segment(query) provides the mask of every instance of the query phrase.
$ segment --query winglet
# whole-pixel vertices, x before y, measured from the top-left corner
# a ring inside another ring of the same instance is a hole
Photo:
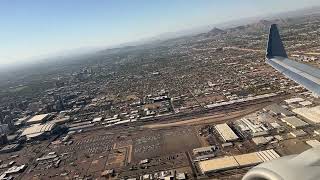
[[[281,40],[279,32],[276,24],[272,24],[270,28],[268,43],[266,56],[267,58],[271,58],[275,56],[283,57],[286,58],[288,57],[283,45],[282,40]]]

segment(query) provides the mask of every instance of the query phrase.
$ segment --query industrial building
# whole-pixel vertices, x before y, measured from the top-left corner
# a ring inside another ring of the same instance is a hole
[[[97,117],[93,119],[92,122],[93,123],[97,123],[102,121],[104,119],[101,117]]]
[[[294,137],[299,137],[307,135],[307,133],[301,129],[300,130],[296,130],[289,133]]]
[[[48,122],[49,123],[41,124],[34,124],[27,128],[23,130],[22,134],[19,136],[26,136],[28,140],[36,139],[40,139],[48,135],[52,134],[57,126],[56,123]]]
[[[206,173],[221,171],[225,170],[234,169],[238,167],[239,165],[233,156],[225,156],[227,157],[218,158],[204,161],[200,161],[198,164],[200,169],[203,174],[208,174]]]
[[[27,120],[26,124],[28,125],[33,124],[42,123],[46,121],[49,117],[49,114],[39,114],[41,115],[36,115],[31,118],[28,120]]]
[[[70,121],[71,120],[70,116],[66,116],[61,118],[55,119],[49,122],[57,123],[55,124],[59,125],[64,124]]]
[[[0,179],[10,179],[13,177],[9,175],[11,175],[23,172],[27,167],[27,166],[28,165],[24,164],[20,166],[13,166],[11,167],[1,174]]]
[[[93,122],[92,124],[91,121],[87,121],[85,122],[75,123],[68,125],[68,129],[69,127],[68,131],[71,132],[69,131],[74,131],[85,130],[94,126]]]
[[[281,157],[272,149],[268,150],[256,152],[245,154],[233,156],[227,156],[225,157],[212,159],[198,162],[198,166],[202,174],[209,174],[215,172],[228,170],[245,167],[249,166],[253,166],[258,164],[261,163],[275,159]]]
[[[316,124],[320,123],[320,106],[315,106],[317,107],[312,107],[310,108],[306,107],[293,109],[293,113],[294,112],[299,115],[305,118],[312,123]]]
[[[315,131],[314,129],[314,133],[317,135],[320,135],[320,129],[316,129]]]
[[[268,139],[262,136],[260,137],[258,137],[252,138],[252,141],[258,146],[267,144],[269,141]]]
[[[17,143],[15,144],[11,144],[7,145],[0,149],[0,153],[8,153],[16,151],[20,149],[21,148],[21,144]]]
[[[305,100],[303,98],[295,97],[296,98],[291,98],[284,101],[288,104],[303,102]]]
[[[248,118],[242,118],[242,119],[237,121],[237,124],[241,131],[243,132],[247,132],[253,137],[268,135],[268,131],[267,127],[264,126],[261,122],[252,120]]]
[[[14,124],[16,127],[18,127],[24,125],[26,121],[30,118],[30,116],[26,116],[22,118],[19,118]]]
[[[304,106],[308,106],[312,105],[312,102],[308,101],[302,101],[304,102],[299,102],[300,105]]]
[[[234,156],[235,159],[239,165],[239,167],[243,167],[256,165],[260,163],[265,162],[257,155],[259,154],[255,152],[253,153],[244,154],[240,155]]]
[[[282,118],[281,121],[286,123],[289,126],[295,129],[303,127],[310,125],[309,124],[294,116],[292,117],[290,117]]]
[[[275,159],[279,158],[281,156],[272,149],[270,150],[261,151],[257,152],[257,154],[262,161],[265,162]]]
[[[312,147],[319,147],[320,146],[320,142],[318,140],[314,139],[312,140],[305,141],[307,142],[305,143]]]
[[[275,129],[281,128],[281,125],[280,124],[276,122],[272,122],[271,124],[270,122],[271,127]]]
[[[257,121],[262,122],[267,122],[269,123],[278,121],[276,120],[278,119],[270,114],[271,113],[263,112],[259,111],[259,114],[256,114],[255,116],[257,119]]]
[[[268,111],[275,115],[289,116],[293,116],[295,114],[290,111],[277,104],[273,104],[271,105],[270,105],[266,107],[262,110],[267,111]]]
[[[233,131],[226,123],[222,124],[219,124],[215,126],[215,128],[219,134],[223,139],[226,142],[234,141],[239,139],[239,138]]]
[[[197,161],[210,159],[215,157],[215,150],[218,148],[215,146],[206,146],[208,147],[204,147],[193,149],[193,154],[195,157],[195,158]]]
[[[193,149],[193,154],[196,155],[207,154],[214,153],[215,149],[216,151],[216,146],[206,146],[208,147],[204,147]]]
[[[230,105],[243,103],[252,101],[257,100],[268,98],[270,98],[275,96],[278,95],[274,93],[270,93],[268,94],[258,95],[253,97],[249,97],[240,99],[232,100],[226,102],[222,102],[206,105],[206,107],[210,109],[211,108],[217,108],[226,106]]]

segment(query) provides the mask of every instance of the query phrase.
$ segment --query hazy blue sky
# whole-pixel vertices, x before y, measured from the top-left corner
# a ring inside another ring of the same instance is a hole
[[[320,4],[320,0],[0,0],[0,66],[17,62],[21,62],[31,57],[48,54],[66,49],[70,49],[82,47],[101,46],[107,46],[135,40],[159,34],[163,32],[170,32],[199,26],[212,24],[244,17],[249,17],[301,8]]]

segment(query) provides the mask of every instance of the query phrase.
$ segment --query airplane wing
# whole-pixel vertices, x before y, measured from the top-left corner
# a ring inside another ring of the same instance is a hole
[[[319,179],[320,175],[320,147],[315,147],[298,154],[292,155],[280,157],[280,158],[263,163],[251,169],[241,180],[303,180],[314,180]]]
[[[285,50],[276,24],[272,24],[270,30],[268,43],[267,50],[266,59],[266,63],[267,63],[280,72],[289,78],[293,80],[318,96],[320,96],[320,70],[312,66],[297,62],[289,59]]]
[[[253,168],[246,173],[242,180],[297,180],[304,179],[308,180],[319,179],[320,175],[320,147],[314,147],[300,154],[296,155],[285,156],[268,162],[263,163]],[[277,27],[274,23],[273,25],[271,25],[267,50],[266,58],[266,62],[280,72],[289,78],[300,84],[320,97],[320,69],[301,63],[288,59],[288,57],[285,50],[278,31]]]

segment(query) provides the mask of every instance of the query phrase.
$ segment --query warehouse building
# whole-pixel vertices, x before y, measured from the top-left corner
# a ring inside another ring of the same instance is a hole
[[[320,129],[316,129],[315,131],[314,129],[314,133],[317,135],[320,135]]]
[[[253,97],[249,97],[240,99],[231,100],[226,102],[222,102],[206,105],[207,108],[218,108],[230,105],[243,103],[252,101],[262,99],[269,98],[273,97],[277,95],[276,93],[268,93],[270,94],[266,94],[258,95]]]
[[[20,118],[15,122],[14,123],[15,126],[18,127],[19,127],[25,124],[26,122],[30,117],[31,116],[26,116],[21,118]]]
[[[0,153],[9,153],[19,150],[21,148],[21,144],[19,143],[15,143],[17,144],[11,144],[7,145],[0,149]]]
[[[206,146],[208,147],[204,147],[193,149],[193,154],[195,157],[197,161],[206,160],[210,159],[215,157],[215,150],[218,148],[215,146]]]
[[[290,117],[282,118],[281,120],[287,124],[289,126],[295,129],[304,127],[309,125],[309,124],[294,116]]]
[[[19,136],[27,136],[25,137],[29,140],[40,140],[45,138],[48,136],[49,136],[54,133],[57,128],[57,126],[55,123],[49,122],[48,123],[42,124],[34,124],[27,128],[23,130],[22,134]]]
[[[295,97],[296,98],[291,98],[284,101],[288,104],[297,103],[305,101],[303,98]]]
[[[49,122],[57,123],[55,124],[60,125],[67,123],[68,121],[69,123],[71,119],[70,116],[66,116],[64,117],[60,117],[62,118],[55,119]]]
[[[262,136],[260,137],[258,137],[252,138],[252,140],[255,144],[256,145],[258,146],[267,144],[269,141],[268,139]]]
[[[212,159],[198,162],[198,166],[202,174],[208,174],[216,172],[228,170],[245,167],[252,166],[278,158],[280,157],[278,153],[277,153],[272,149],[268,150],[250,153],[240,155],[232,156],[227,156],[225,157]]]
[[[245,154],[234,156],[234,157],[239,165],[239,167],[243,167],[256,165],[260,163],[264,162],[258,155],[256,152],[252,153]]]
[[[320,142],[318,140],[314,139],[312,140],[305,141],[307,142],[305,143],[312,147],[320,147]]]
[[[306,107],[293,109],[293,113],[294,112],[301,116],[305,118],[312,123],[316,124],[320,123],[320,106],[315,106],[317,107],[312,107],[310,108]]]
[[[308,106],[312,105],[312,102],[308,101],[302,101],[304,102],[299,102],[300,105],[304,106]]]
[[[290,111],[277,104],[273,104],[271,105],[270,105],[264,108],[264,111],[266,111],[270,112],[275,115],[289,116],[293,116],[295,114]]]
[[[209,154],[214,153],[215,149],[216,151],[216,146],[206,146],[208,147],[204,147],[193,149],[193,154],[196,155]]]
[[[268,135],[268,131],[267,127],[266,127],[260,122],[256,120],[252,120],[248,118],[242,118],[242,119],[237,121],[237,124],[241,131],[242,132],[248,132],[253,137]]]
[[[49,117],[49,114],[39,114],[41,115],[36,115],[31,118],[28,120],[27,120],[26,124],[28,125],[33,124],[42,123],[46,121]]]
[[[299,137],[307,135],[307,133],[301,129],[300,130],[296,130],[289,133],[294,137]]]
[[[208,173],[220,171],[234,169],[238,167],[239,165],[233,156],[225,156],[227,157],[218,158],[204,161],[200,161],[198,164],[200,169],[203,174],[208,174]]]
[[[234,141],[239,139],[239,138],[233,131],[226,123],[222,124],[219,124],[215,126],[215,128],[219,134],[223,139],[226,142]]]

